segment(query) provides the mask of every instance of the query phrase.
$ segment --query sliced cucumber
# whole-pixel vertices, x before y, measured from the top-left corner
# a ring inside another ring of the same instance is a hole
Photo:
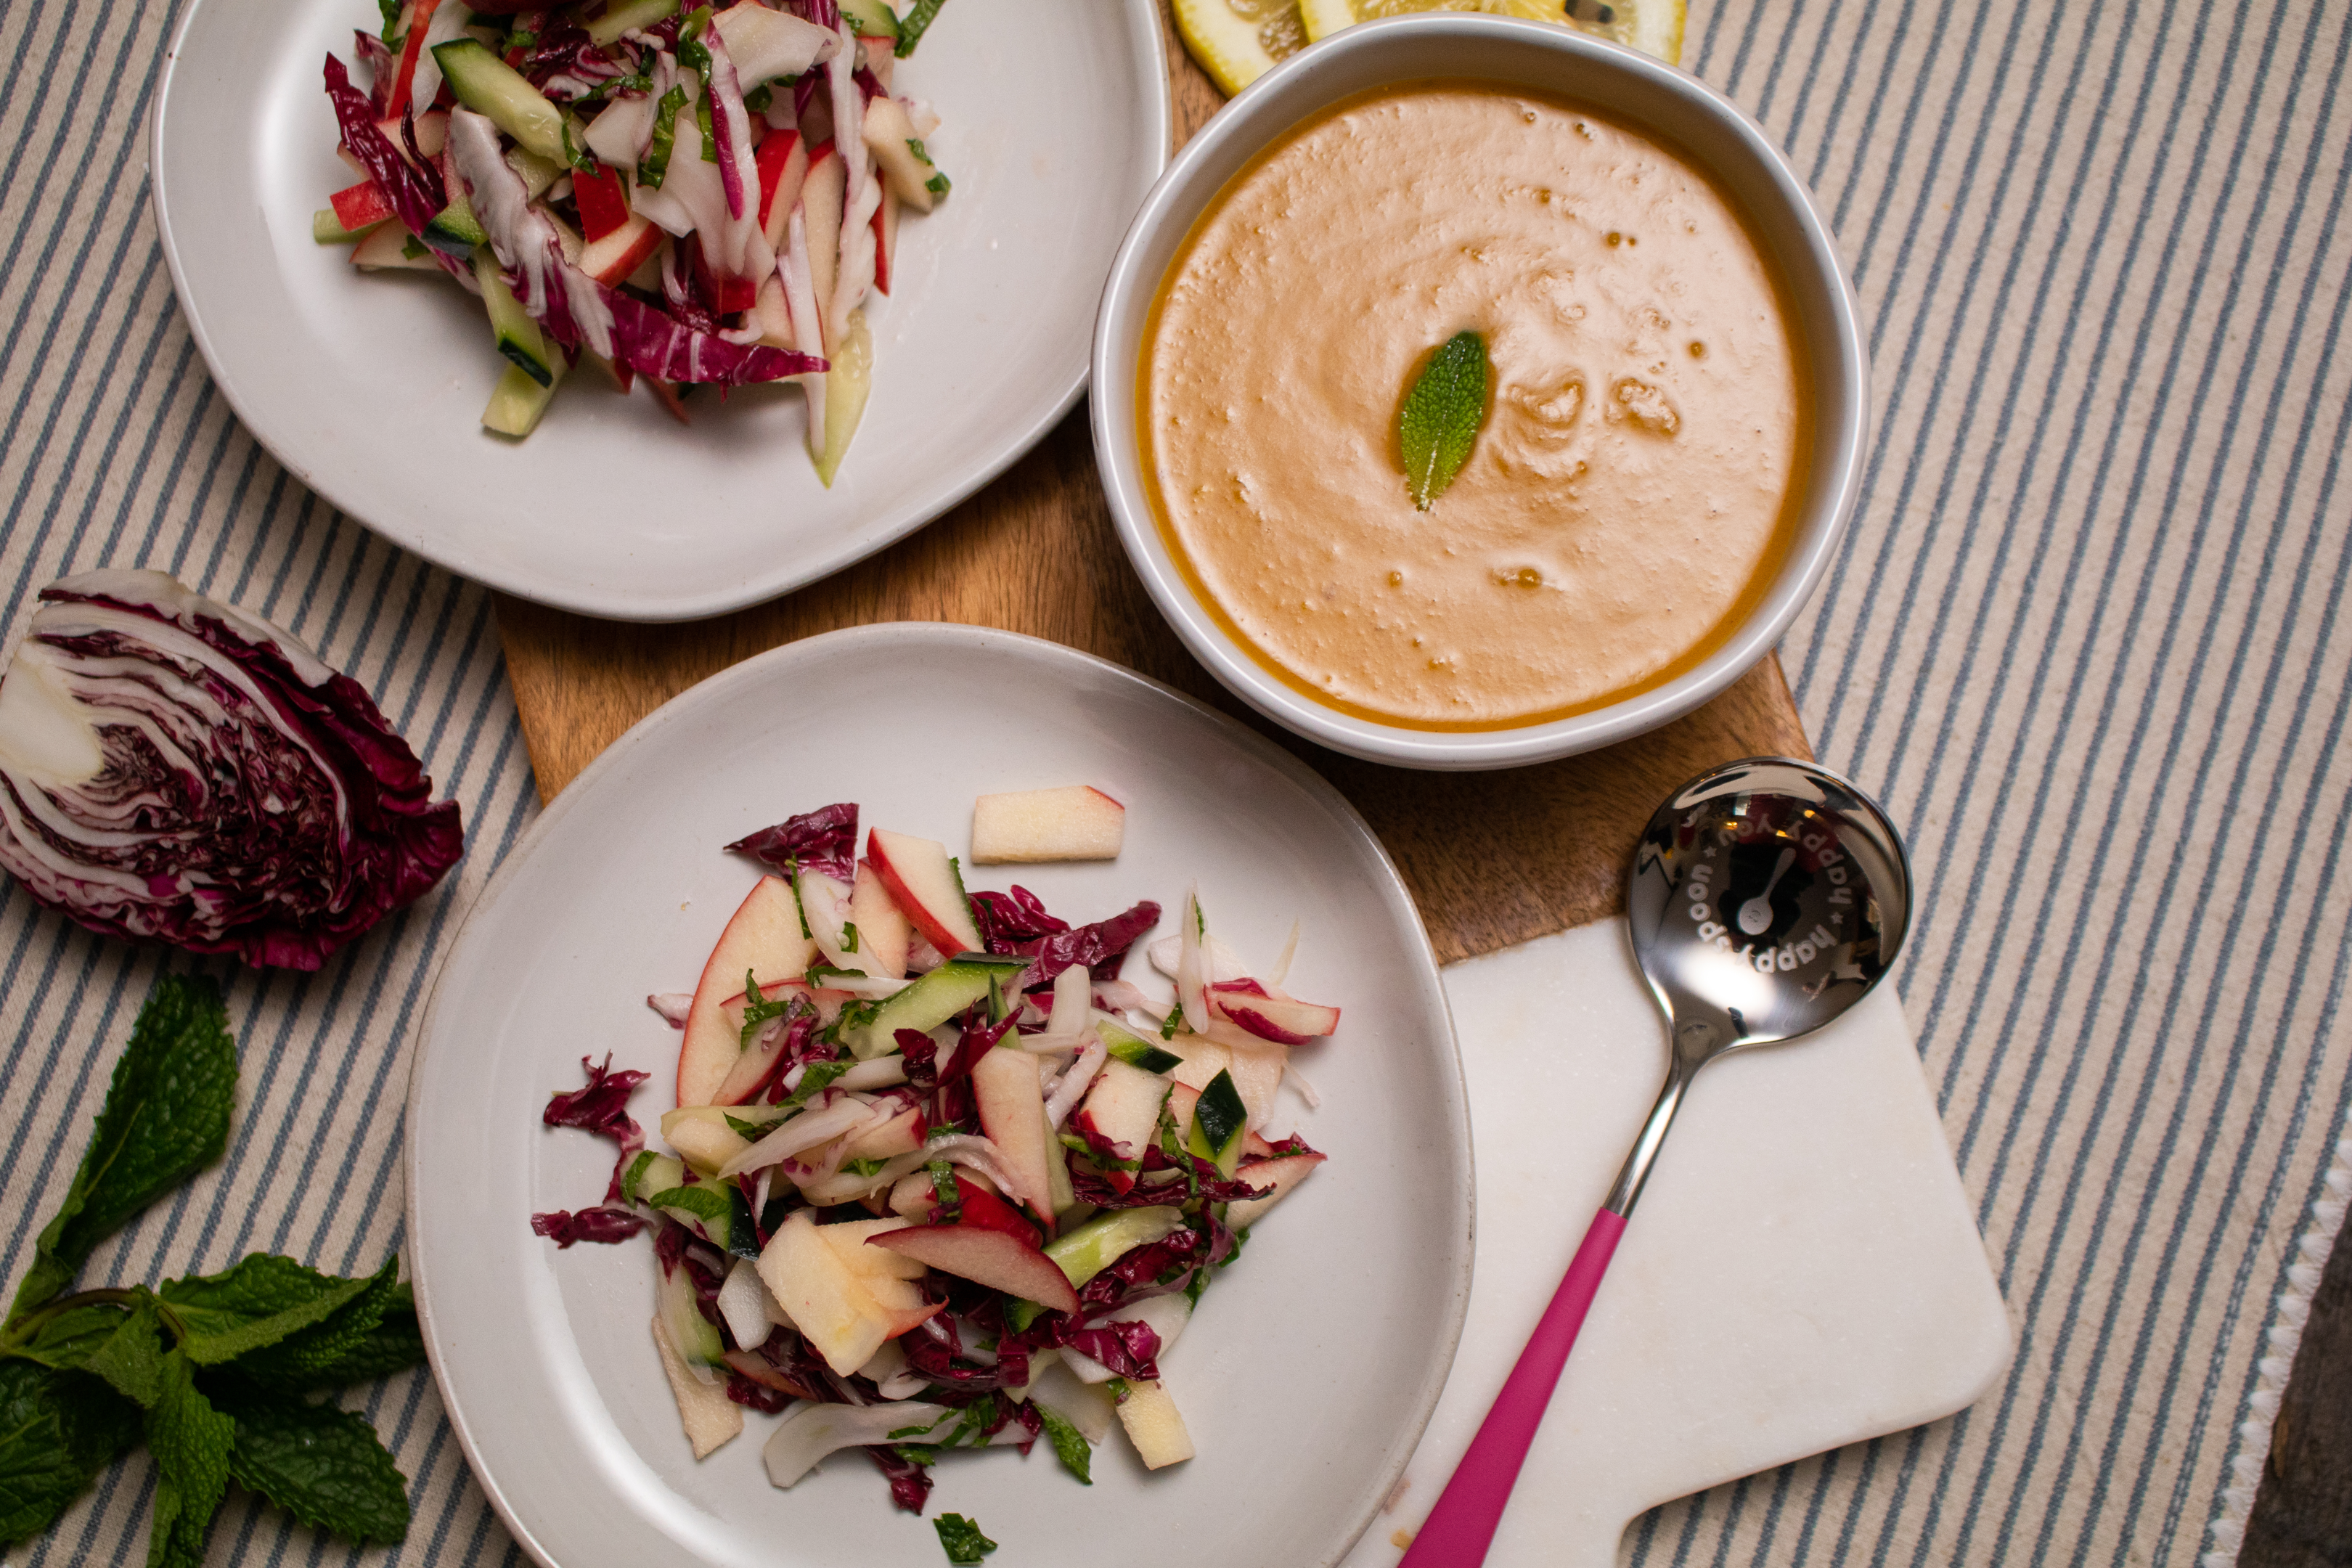
[[[967,953],[944,963],[875,1006],[861,1021],[845,1010],[838,1037],[859,1059],[872,1059],[896,1051],[896,1032],[902,1027],[926,1031],[953,1017],[989,995],[991,985],[1030,965],[1027,958]]]
[[[1200,1094],[1186,1138],[1186,1149],[1193,1155],[1214,1162],[1223,1175],[1232,1178],[1237,1167],[1247,1125],[1247,1111],[1229,1071],[1221,1070]]]
[[[895,41],[899,36],[900,29],[898,18],[885,0],[838,0],[837,11],[858,37],[885,37]]]
[[[683,1267],[669,1269],[659,1285],[657,1310],[664,1328],[677,1353],[691,1367],[717,1367],[724,1364],[724,1342],[716,1326],[704,1318],[698,1308],[692,1279]]]
[[[403,269],[441,270],[431,251],[396,221],[381,225],[359,241],[352,254],[352,264],[363,270]]]
[[[529,199],[535,201],[547,193],[566,172],[565,165],[520,146],[507,149],[505,159],[508,165],[524,183]]]
[[[632,1162],[624,1174],[622,1182],[623,1197],[630,1201],[649,1201],[651,1194],[668,1191],[682,1185],[685,1176],[684,1164],[677,1159],[648,1150],[640,1152]]]
[[[435,47],[432,52],[455,96],[466,107],[482,114],[530,152],[562,165],[569,165],[562,112],[525,79],[479,41],[467,36]]]
[[[1045,1245],[1043,1250],[1062,1270],[1074,1287],[1083,1287],[1088,1280],[1135,1247],[1154,1244],[1184,1226],[1183,1214],[1176,1207],[1156,1205],[1102,1213]]]
[[[556,384],[542,385],[518,365],[508,364],[481,417],[484,427],[500,435],[521,438],[531,432],[551,401]],[[562,363],[559,359],[555,367],[559,381]]]
[[[505,281],[494,253],[487,246],[475,251],[474,268],[488,310],[498,350],[543,387],[551,388],[556,378],[551,365],[561,361],[551,353],[538,323],[530,317]]]
[[[1097,1033],[1111,1057],[1147,1072],[1166,1073],[1181,1065],[1184,1058],[1140,1037],[1113,1023],[1102,1021],[1097,1024]]]
[[[348,229],[343,226],[334,208],[331,205],[314,212],[313,227],[314,241],[320,245],[350,244],[381,229],[386,219],[355,229]]]
[[[603,15],[583,25],[591,38],[599,47],[609,47],[629,30],[648,28],[677,12],[677,0],[610,0]]]
[[[457,260],[470,260],[487,243],[487,236],[475,216],[462,184],[454,178],[447,181],[448,204],[427,226],[421,238],[427,244]]]

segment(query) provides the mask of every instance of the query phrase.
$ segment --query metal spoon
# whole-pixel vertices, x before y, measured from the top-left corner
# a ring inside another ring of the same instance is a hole
[[[1671,1058],[1664,1089],[1566,1275],[1461,1462],[1402,1561],[1402,1568],[1474,1568],[1483,1561],[1577,1334],[1677,1110],[1700,1068],[1733,1049],[1789,1040],[1826,1026],[1870,992],[1892,963],[1906,933],[1910,887],[1907,862],[1899,837],[1880,809],[1848,781],[1809,762],[1756,757],[1713,769],[1683,786],[1655,813],[1637,846],[1628,894],[1632,947],[1670,1027]],[[1769,868],[1762,893],[1736,898],[1734,887],[1750,887]]]

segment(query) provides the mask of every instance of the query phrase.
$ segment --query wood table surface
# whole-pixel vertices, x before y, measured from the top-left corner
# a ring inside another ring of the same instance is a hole
[[[1362,811],[1401,867],[1444,962],[1489,952],[1617,911],[1637,830],[1670,788],[1706,766],[1747,754],[1811,754],[1776,658],[1769,658],[1715,701],[1666,729],[1597,753],[1529,768],[1463,774],[1417,773],[1361,763],[1316,747],[1266,723],[1230,695],[1181,647],[1129,566],[1111,528],[1081,404],[1037,448],[994,483],[919,533],[809,590],[725,617],[687,625],[643,626],[595,621],[501,595],[498,620],[540,795],[549,800],[631,724],[698,681],[773,646],[835,628],[895,619],[943,620],[1029,633],[1093,652],[1208,701],[1276,739],[1329,780]],[[2240,1560],[2241,1568],[2352,1568],[2352,1255],[2338,1247],[2298,1355]],[[1169,31],[1168,52],[1178,145],[1220,107],[1222,98]]]
[[[1811,755],[1777,660],[1769,658],[1714,701],[1673,725],[1601,752],[1532,767],[1474,773],[1433,773],[1368,764],[1312,745],[1262,720],[1229,694],[1185,650],[1150,600],[1117,541],[1098,478],[1083,402],[1035,449],[995,482],[918,534],[814,586],[766,605],[702,622],[651,626],[597,621],[502,595],[497,619],[539,791],[549,800],[630,725],[696,682],[770,647],[832,629],[889,620],[948,621],[1027,633],[1095,653],[1215,705],[1287,745],[1360,809],[1401,867],[1444,962],[1487,952],[1594,920],[1622,908],[1623,881],[1638,830],[1668,791],[1706,767],[1748,754]],[[1171,35],[1167,42],[1179,145],[1223,100]]]

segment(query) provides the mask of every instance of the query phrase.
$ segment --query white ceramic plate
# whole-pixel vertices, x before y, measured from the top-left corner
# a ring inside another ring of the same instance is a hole
[[[769,386],[694,397],[692,426],[680,428],[642,390],[625,399],[592,372],[568,379],[536,433],[516,444],[478,426],[500,369],[478,302],[436,274],[358,274],[342,248],[311,241],[311,215],[352,177],[340,161],[320,68],[330,50],[351,63],[352,28],[380,25],[372,0],[191,0],[156,91],[150,162],[155,218],[183,310],[216,382],[248,428],[299,479],[396,543],[501,590],[585,614],[647,622],[707,616],[768,599],[874,552],[939,515],[1019,458],[1071,407],[1083,386],[1096,306],[1113,251],[1165,161],[1171,129],[1160,24],[1151,0],[968,0],[946,7],[894,84],[938,107],[943,126],[930,144],[956,187],[932,216],[909,215],[893,296],[868,303],[877,358],[873,400],[833,489],[820,487],[804,448],[805,413],[799,391]]]
[[[433,1366],[460,1441],[493,1504],[541,1563],[938,1568],[940,1547],[928,1521],[944,1509],[976,1517],[1008,1563],[1202,1562],[1230,1568],[1297,1568],[1337,1562],[1374,1515],[1415,1444],[1450,1366],[1471,1282],[1472,1172],[1463,1079],[1432,951],[1402,882],[1366,825],[1328,785],[1257,735],[1130,672],[1050,643],[953,626],[894,625],[835,633],[779,648],[702,683],[635,727],[563,793],[479,899],[441,971],[417,1055],[406,1117],[408,1252]],[[1094,1486],[1078,1487],[1045,1449],[946,1457],[926,1520],[898,1511],[863,1454],[844,1453],[788,1492],[769,1486],[759,1456],[772,1417],[750,1415],[745,1434],[699,1465],[691,1458],[649,1336],[655,1271],[647,1242],[559,1249],[530,1233],[530,1213],[597,1202],[612,1165],[610,1142],[539,1123],[549,1092],[579,1084],[583,1051],[654,1073],[632,1110],[648,1127],[672,1101],[677,1037],[644,1004],[646,994],[690,987],[719,931],[759,871],[720,846],[788,815],[842,799],[861,803],[862,819],[965,847],[976,793],[1092,782],[1129,805],[1124,853],[1110,864],[972,868],[973,887],[1027,886],[1074,921],[1099,918],[1148,896],[1172,909],[1194,879],[1212,928],[1246,957],[1271,964],[1296,918],[1304,923],[1292,987],[1344,1008],[1339,1037],[1297,1053],[1323,1103],[1300,1122],[1330,1162],[1261,1224],[1164,1365],[1200,1457],[1150,1475],[1117,1432],[1096,1452]]]

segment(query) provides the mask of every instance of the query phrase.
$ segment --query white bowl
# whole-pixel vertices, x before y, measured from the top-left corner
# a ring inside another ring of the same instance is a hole
[[[1790,163],[1748,115],[1696,79],[1633,50],[1561,27],[1484,15],[1430,13],[1357,25],[1295,56],[1246,89],[1191,141],[1151,191],[1114,261],[1097,315],[1093,352],[1091,417],[1100,472],[1121,540],[1154,600],[1192,652],[1231,690],[1271,719],[1323,745],[1367,760],[1426,769],[1469,770],[1527,764],[1600,748],[1664,724],[1706,702],[1740,677],[1774,646],[1819,582],[1856,501],[1867,426],[1867,369],[1855,299],[1839,265],[1828,226]],[[1202,211],[1253,157],[1290,129],[1339,100],[1384,84],[1435,78],[1490,79],[1573,98],[1661,135],[1709,172],[1735,197],[1787,283],[1813,383],[1812,446],[1797,536],[1769,591],[1724,645],[1685,675],[1620,701],[1570,717],[1491,731],[1430,731],[1352,715],[1318,702],[1275,678],[1202,604],[1171,557],[1147,496],[1136,437],[1136,370],[1150,309],[1170,264]]]

